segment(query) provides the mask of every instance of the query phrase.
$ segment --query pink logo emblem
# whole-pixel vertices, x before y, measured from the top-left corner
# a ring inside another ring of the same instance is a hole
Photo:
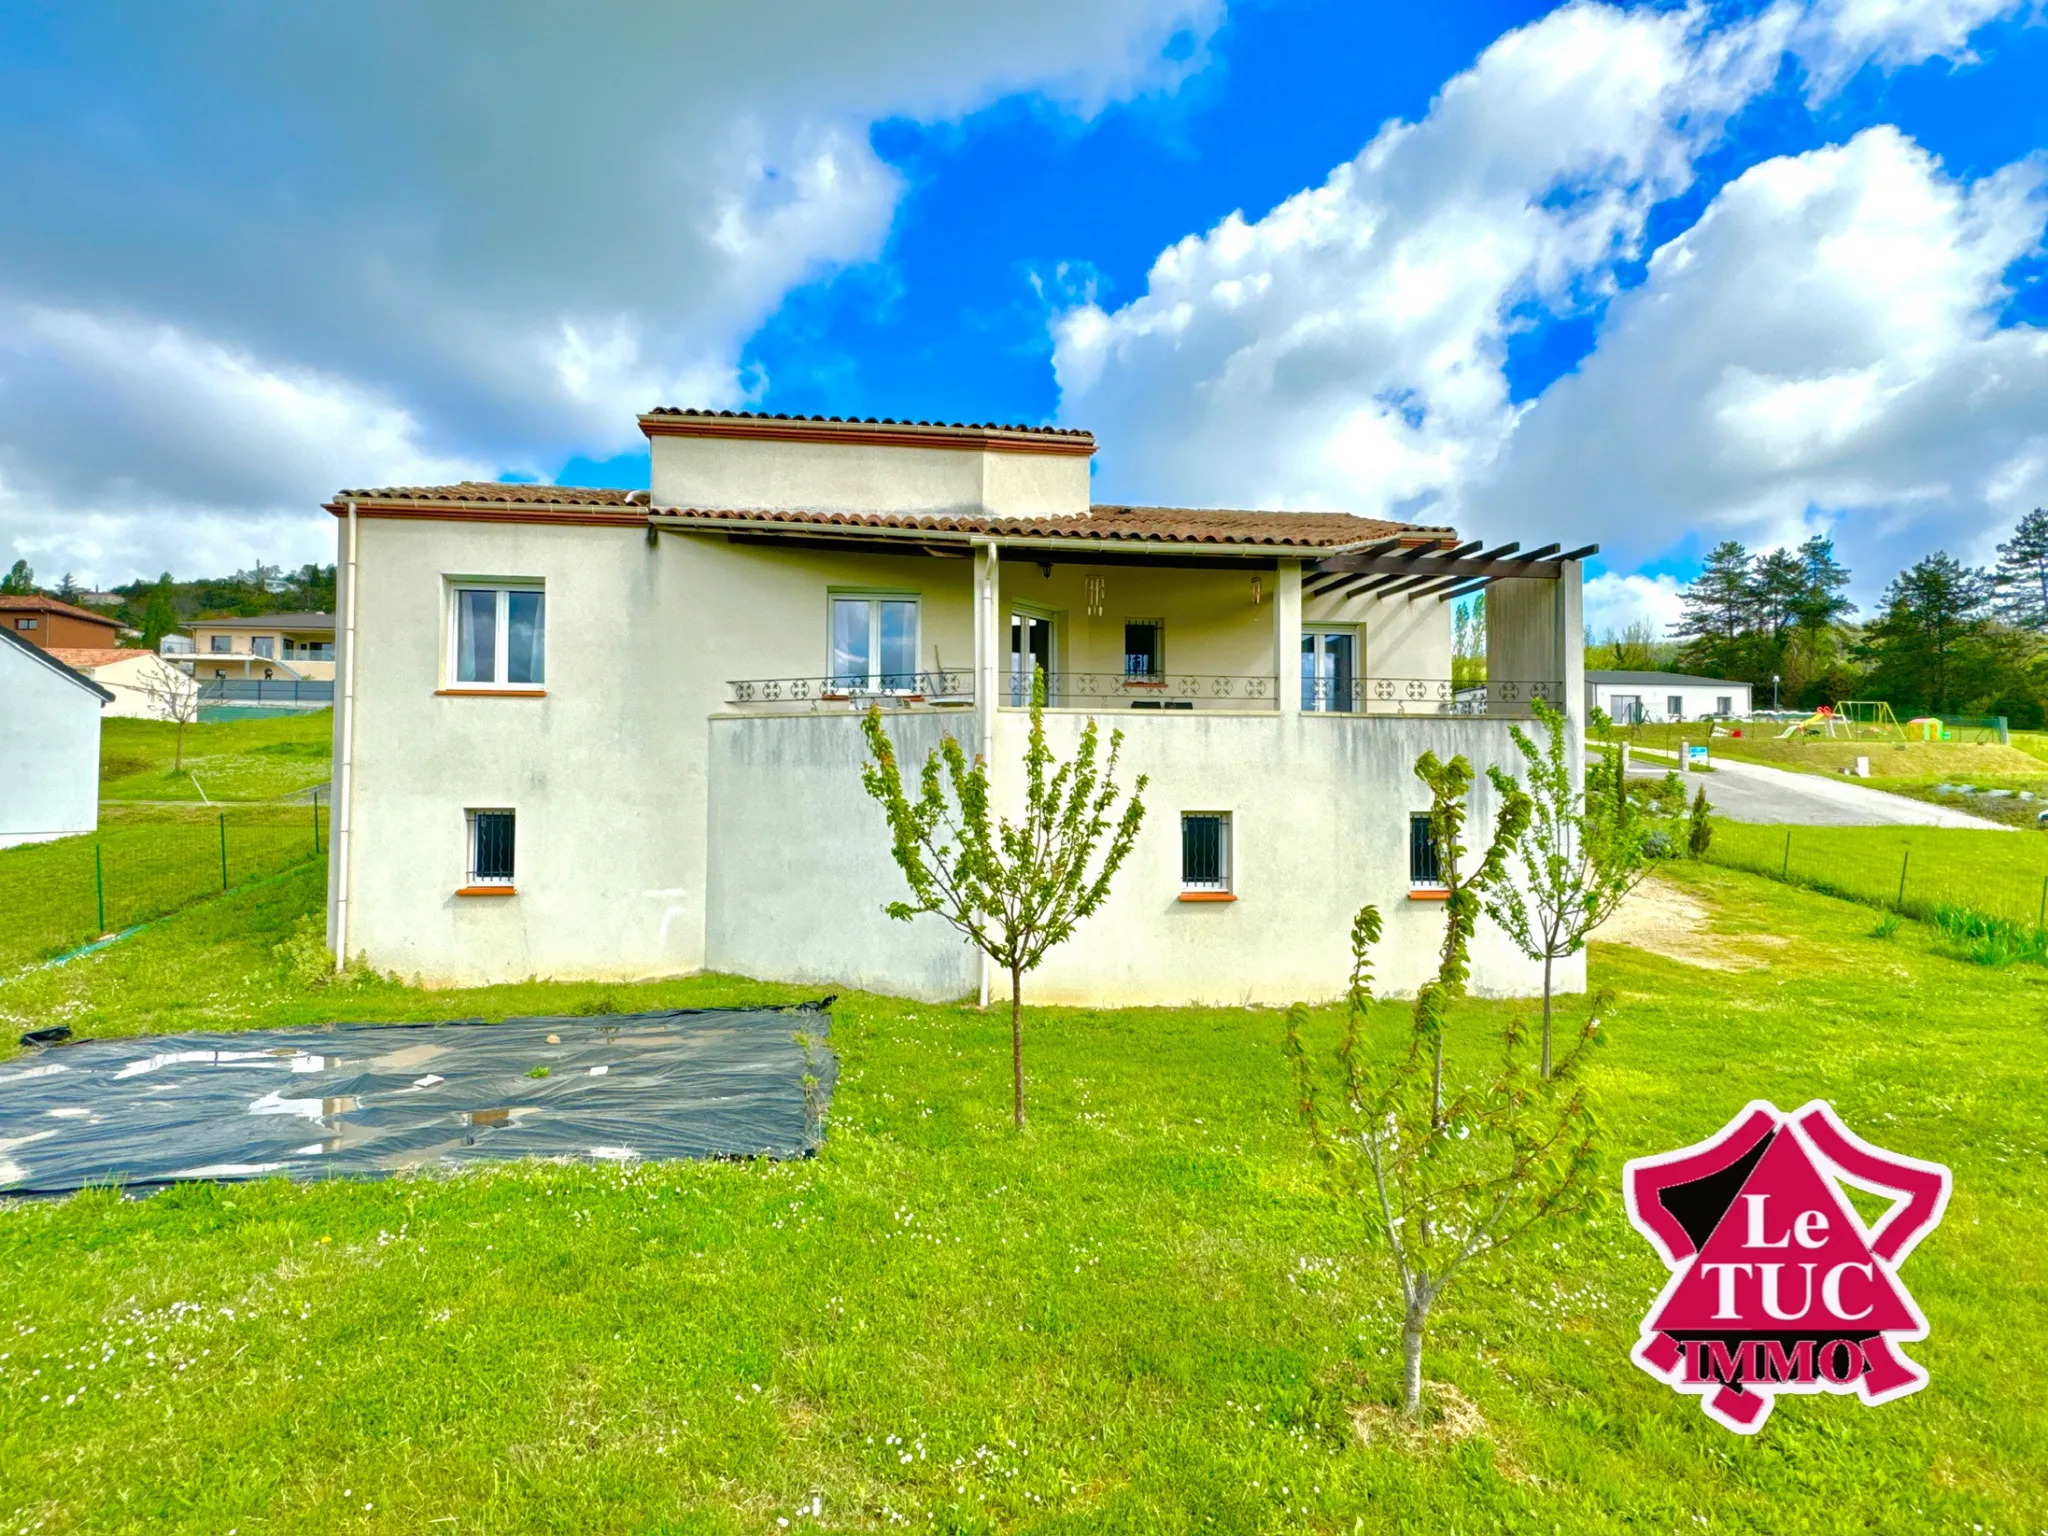
[[[1632,1359],[1680,1392],[1701,1396],[1707,1415],[1741,1434],[1760,1429],[1779,1393],[1854,1392],[1870,1406],[1917,1391],[1928,1374],[1896,1346],[1927,1337],[1927,1323],[1897,1275],[1900,1264],[1944,1213],[1952,1184],[1946,1167],[1882,1151],[1848,1132],[1829,1105],[1815,1100],[1788,1116],[1765,1101],[1753,1101],[1713,1138],[1680,1151],[1629,1161],[1623,1178],[1630,1221],[1652,1244],[1673,1274],[1644,1321]],[[1843,1193],[1845,1183],[1893,1203],[1868,1227]]]

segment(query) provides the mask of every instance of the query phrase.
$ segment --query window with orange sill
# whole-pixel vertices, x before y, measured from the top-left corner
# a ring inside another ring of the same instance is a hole
[[[1413,813],[1410,818],[1409,857],[1409,900],[1433,900],[1446,898],[1449,894],[1443,878],[1439,850],[1432,832],[1429,813]]]
[[[511,809],[474,809],[466,813],[468,825],[468,869],[466,881],[457,894],[468,896],[512,895],[515,891],[516,816]]]
[[[460,581],[451,584],[449,685],[456,691],[539,692],[545,683],[545,593],[540,583],[492,583]]]

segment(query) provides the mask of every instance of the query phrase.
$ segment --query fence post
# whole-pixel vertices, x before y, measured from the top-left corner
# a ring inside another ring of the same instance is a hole
[[[2037,929],[2048,928],[2048,876],[2044,876],[2040,911],[2037,917]]]
[[[1783,862],[1781,868],[1781,880],[1789,879],[1789,859],[1792,837],[1791,829],[1788,825],[1784,847]]]
[[[221,887],[224,893],[228,888],[228,862],[225,832],[225,816],[223,811],[219,818],[219,835],[221,878]]]
[[[1895,902],[1895,910],[1903,912],[1903,897],[1906,884],[1910,853],[1910,849],[1902,851],[1902,863],[1897,898]]]
[[[316,857],[321,851],[320,832],[319,802],[316,796],[312,802],[313,837]]]
[[[95,839],[95,872],[98,925],[95,936],[102,935],[107,931],[105,913],[102,847],[98,839]],[[2048,881],[2044,881],[2044,890],[2048,890]]]

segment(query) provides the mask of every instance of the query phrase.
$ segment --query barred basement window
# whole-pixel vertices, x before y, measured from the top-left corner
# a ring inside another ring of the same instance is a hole
[[[509,810],[474,810],[469,812],[469,886],[511,885],[514,879],[515,859],[515,813]]]
[[[1231,887],[1231,854],[1230,817],[1223,813],[1187,813],[1182,816],[1183,840],[1183,865],[1182,886],[1185,891],[1227,893]]]
[[[1417,813],[1410,816],[1409,860],[1411,886],[1440,887],[1444,885],[1438,849],[1432,833],[1430,816],[1425,813]]]

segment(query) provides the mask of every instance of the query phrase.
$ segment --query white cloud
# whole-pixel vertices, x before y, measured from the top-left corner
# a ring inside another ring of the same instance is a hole
[[[1585,581],[1583,600],[1584,623],[1597,636],[1623,632],[1633,623],[1646,623],[1657,638],[1665,637],[1681,616],[1680,585],[1673,576],[1604,572]]]
[[[1422,123],[1389,123],[1357,158],[1253,223],[1236,214],[1160,255],[1143,296],[1113,312],[1083,304],[1058,322],[1056,358],[1064,418],[1094,427],[1103,438],[1108,493],[1202,502],[1345,506],[1375,514],[1422,510],[1482,473],[1516,424],[1503,365],[1519,305],[1565,309],[1607,290],[1612,263],[1635,250],[1649,208],[1689,183],[1693,157],[1730,111],[1771,78],[1784,25],[1774,17],[1724,34],[1707,31],[1704,14],[1570,5],[1495,42],[1470,71],[1450,81]]]
[[[1533,318],[1588,312],[1614,295],[1619,261],[1637,253],[1649,209],[1685,187],[1727,120],[1795,59],[1819,93],[1860,67],[1964,55],[1974,27],[2013,6],[1988,0],[1821,0],[1718,28],[1708,13],[1571,5],[1500,39],[1446,88],[1420,123],[1389,123],[1357,158],[1254,222],[1237,215],[1162,252],[1142,296],[1115,310],[1081,303],[1055,326],[1063,419],[1101,434],[1103,495],[1449,517],[1477,535],[1603,540],[1621,564],[1730,532],[1764,543],[1794,539],[1855,507],[1895,528],[1917,517],[1958,519],[1965,541],[1988,542],[1984,521],[2041,497],[2039,333],[1997,324],[2004,272],[2039,239],[2038,171],[2030,164],[1960,188],[1894,130],[1755,169],[1721,192],[1697,228],[1660,250],[1642,287],[1613,299],[1590,359],[1533,405],[1512,402],[1506,371],[1510,336]],[[1605,588],[1608,602],[1650,602],[1655,585]]]
[[[1874,128],[1841,145],[1759,164],[1723,189],[1696,225],[1655,253],[1645,283],[1612,306],[1593,354],[1531,409],[1480,501],[1499,515],[1520,502],[1565,507],[1623,563],[1691,539],[1741,538],[1754,546],[1787,543],[1831,526],[1868,594],[1901,564],[1939,544],[1966,558],[1984,558],[2000,527],[2048,497],[2048,331],[1999,321],[2010,266],[2039,248],[2048,212],[2048,161],[2036,157],[1970,184],[1949,179],[1929,154],[1893,128]]]
[[[868,144],[869,125],[889,115],[942,120],[1018,91],[1040,91],[1083,115],[1136,92],[1167,89],[1200,64],[1222,0],[1051,0],[1033,7],[921,0],[880,8],[809,1],[769,7],[644,3],[557,12],[524,8],[480,26],[473,11],[381,0],[331,7],[212,7],[200,13],[111,0],[48,12],[40,71],[14,69],[0,129],[0,194],[11,228],[0,248],[0,541],[63,565],[94,556],[104,580],[158,567],[163,533],[205,509],[224,529],[249,519],[242,560],[283,557],[270,518],[297,529],[291,556],[328,537],[316,504],[341,485],[413,479],[434,466],[547,469],[574,452],[601,455],[637,445],[633,414],[656,402],[740,404],[739,349],[795,285],[878,254],[904,187]]]

